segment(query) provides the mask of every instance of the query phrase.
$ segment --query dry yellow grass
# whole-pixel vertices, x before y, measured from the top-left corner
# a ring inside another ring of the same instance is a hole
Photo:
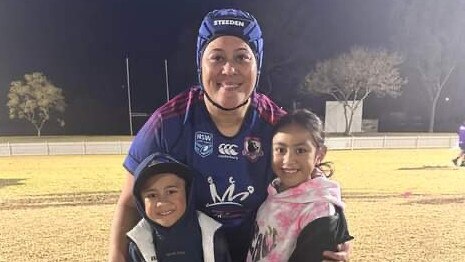
[[[336,167],[335,180],[339,181],[343,189],[343,197],[347,205],[347,215],[351,232],[355,237],[351,261],[463,261],[465,253],[465,169],[453,167],[449,160],[456,154],[457,150],[435,149],[431,150],[395,150],[335,151],[329,152],[327,159],[333,161]],[[54,156],[50,157],[0,157],[0,261],[105,261],[110,224],[114,206],[125,172],[121,165],[124,156]]]
[[[121,187],[125,172],[122,166],[123,156],[64,156],[32,157],[8,157],[0,158],[0,220],[2,225],[0,229],[0,261],[105,261],[110,223],[116,201]]]

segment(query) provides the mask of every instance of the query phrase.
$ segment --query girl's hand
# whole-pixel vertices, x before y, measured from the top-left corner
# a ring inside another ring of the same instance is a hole
[[[322,261],[324,262],[337,261],[342,261],[346,262],[349,261],[350,254],[351,250],[351,246],[350,242],[344,242],[346,243],[339,244],[337,248],[338,248],[338,252],[326,251],[323,252],[323,257],[326,259]]]

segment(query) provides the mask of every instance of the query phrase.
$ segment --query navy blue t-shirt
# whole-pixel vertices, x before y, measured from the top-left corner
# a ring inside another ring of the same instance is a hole
[[[271,137],[272,127],[285,112],[264,95],[257,93],[253,94],[252,101],[241,128],[237,135],[233,137],[226,137],[219,132],[208,114],[203,98],[203,92],[199,87],[195,87],[177,96],[155,111],[133,140],[129,153],[125,160],[124,165],[129,172],[133,173],[139,163],[146,157],[155,152],[167,153],[191,167],[195,172],[196,208],[222,223],[233,259],[239,262],[246,255],[252,232],[252,228],[257,210],[266,197],[267,193],[266,188],[272,179],[271,160]]]

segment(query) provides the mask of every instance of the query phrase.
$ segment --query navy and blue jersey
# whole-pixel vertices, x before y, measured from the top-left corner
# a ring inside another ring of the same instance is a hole
[[[199,87],[195,87],[177,96],[155,111],[134,139],[124,163],[125,168],[132,173],[143,159],[154,152],[166,153],[191,167],[195,172],[194,184],[196,192],[196,206],[198,210],[202,211],[223,224],[231,254],[235,257],[246,256],[256,212],[267,195],[266,189],[273,177],[271,166],[271,151],[272,127],[285,112],[264,95],[257,93],[252,94],[252,102],[247,112],[240,131],[234,137],[226,137],[219,132],[212,120],[205,106],[203,92]]]

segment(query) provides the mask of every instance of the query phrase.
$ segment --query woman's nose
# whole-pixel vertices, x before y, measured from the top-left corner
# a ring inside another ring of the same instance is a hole
[[[229,61],[228,61],[224,64],[222,73],[227,75],[231,75],[236,73],[237,70],[233,62]]]

